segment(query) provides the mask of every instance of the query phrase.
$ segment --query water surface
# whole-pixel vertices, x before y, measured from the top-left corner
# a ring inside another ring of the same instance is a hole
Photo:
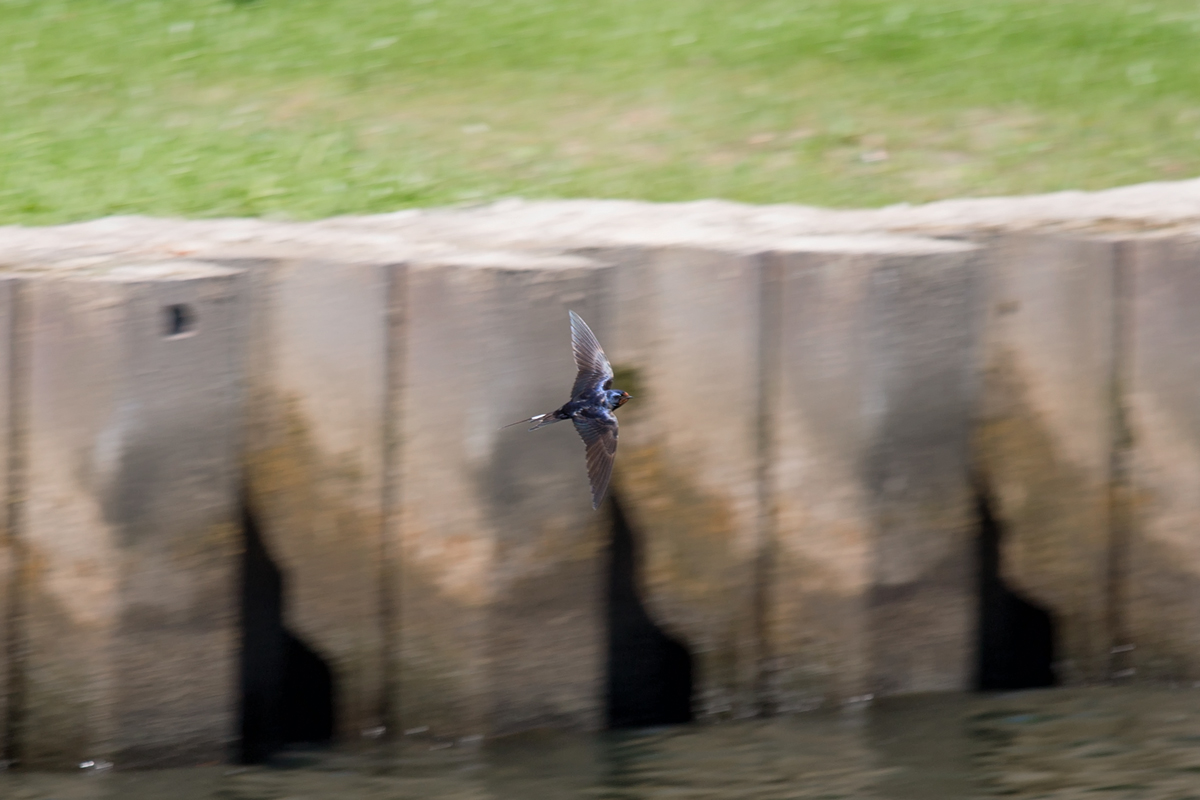
[[[443,800],[770,800],[858,798],[885,800],[962,800],[991,797],[1108,800],[1200,800],[1200,690],[1129,688],[1045,690],[986,696],[944,695],[910,696],[784,718],[589,735],[540,732],[478,744],[450,744],[409,739],[401,745],[354,752],[295,752],[271,766],[134,772],[81,770],[79,774],[0,773],[0,799],[9,800]]]

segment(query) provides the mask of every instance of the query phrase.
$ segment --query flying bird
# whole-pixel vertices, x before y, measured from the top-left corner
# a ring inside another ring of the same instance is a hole
[[[597,508],[605,495],[611,476],[618,438],[618,423],[613,411],[627,402],[631,397],[627,392],[613,388],[613,370],[595,335],[583,320],[575,312],[569,311],[574,357],[578,370],[569,401],[558,409],[513,423],[505,427],[526,423],[534,423],[529,431],[535,430],[560,421],[570,419],[586,445],[586,463],[592,491],[593,509]]]

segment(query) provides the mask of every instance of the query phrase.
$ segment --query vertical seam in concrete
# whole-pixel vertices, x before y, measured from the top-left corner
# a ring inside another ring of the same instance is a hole
[[[1109,639],[1108,670],[1110,679],[1131,676],[1132,653],[1127,649],[1128,633],[1125,621],[1125,605],[1127,598],[1129,544],[1132,524],[1131,483],[1132,432],[1129,423],[1126,397],[1132,376],[1133,363],[1134,279],[1135,243],[1130,241],[1113,242],[1112,325],[1110,397],[1111,431],[1108,504],[1109,508],[1109,539],[1107,573],[1106,625]]]
[[[405,307],[407,296],[407,264],[399,263],[385,266],[386,317],[385,322],[386,337],[383,349],[385,379],[382,428],[383,446],[379,555],[380,561],[380,624],[382,628],[381,651],[382,664],[379,718],[388,738],[398,738],[399,720],[392,718],[400,712],[395,699],[399,677],[396,673],[399,663],[400,641],[399,618],[400,576],[397,562],[399,548],[395,546],[395,539],[399,534],[398,505],[401,497],[400,476],[401,450],[400,399],[402,395],[402,368],[407,330]]]
[[[234,624],[231,651],[233,658],[229,666],[230,694],[228,700],[231,728],[226,749],[227,758],[236,763],[242,744],[243,689],[242,663],[246,631],[243,603],[246,559],[247,535],[244,517],[249,507],[246,455],[248,449],[253,389],[249,375],[252,341],[251,322],[255,309],[257,270],[266,269],[252,261],[234,262],[230,266],[243,272],[234,279],[234,300],[237,310],[232,316],[235,340],[229,349],[228,364],[235,378],[229,386],[234,396],[232,405],[239,415],[229,431],[232,466],[230,473],[230,519],[234,526],[235,546],[229,583]]]
[[[10,550],[10,578],[7,611],[5,646],[8,668],[6,684],[7,701],[5,725],[4,758],[9,762],[19,761],[25,705],[24,676],[25,647],[23,603],[29,580],[29,561],[22,534],[25,520],[26,446],[27,432],[29,365],[27,341],[28,313],[25,280],[13,280],[11,284],[11,313],[8,332],[9,360],[8,424],[7,491],[5,514],[6,535]]]
[[[1001,256],[995,237],[973,241],[980,249],[969,259],[973,278],[971,305],[973,309],[972,351],[969,357],[969,400],[964,458],[966,487],[970,494],[969,569],[973,570],[969,632],[970,647],[964,648],[964,689],[971,690],[979,686],[982,643],[983,566],[980,554],[982,516],[979,505],[985,500],[996,511],[990,491],[989,479],[979,451],[979,434],[985,422],[984,405],[986,401],[988,381],[988,355],[994,330],[991,320],[993,298],[998,279],[995,273]]]
[[[772,589],[772,569],[774,564],[777,529],[774,499],[772,491],[772,467],[775,461],[774,427],[777,421],[775,401],[780,366],[782,318],[781,264],[773,252],[757,255],[760,293],[759,304],[758,378],[756,420],[756,487],[758,510],[757,552],[754,579],[754,617],[756,654],[754,699],[759,715],[775,714],[776,704],[770,694],[774,669],[770,642],[769,619]]]

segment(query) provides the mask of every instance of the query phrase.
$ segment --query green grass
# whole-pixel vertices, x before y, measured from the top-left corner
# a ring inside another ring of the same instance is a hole
[[[798,202],[846,206],[1113,185],[1200,175],[1200,3],[1171,0],[1139,3],[1098,0],[426,0],[0,0],[0,222],[47,223],[118,213],[315,217],[496,198],[613,197],[670,200],[721,197],[751,202]]]

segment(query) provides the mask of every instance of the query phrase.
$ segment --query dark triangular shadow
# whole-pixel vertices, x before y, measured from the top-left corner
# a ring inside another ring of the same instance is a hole
[[[1007,690],[1053,686],[1057,682],[1053,670],[1054,648],[1054,624],[1050,613],[1017,595],[1004,582],[1001,576],[1001,527],[993,511],[990,497],[981,489],[976,497],[979,526],[978,553],[980,575],[979,638],[976,686],[977,690]]]
[[[242,516],[244,543],[241,603],[242,644],[240,669],[241,697],[239,762],[261,763],[285,745],[299,743],[328,743],[334,734],[334,680],[328,665],[310,648],[287,629],[283,622],[284,577],[272,559],[262,539],[260,528],[248,504],[243,503]]]
[[[613,494],[610,501],[612,532],[608,580],[608,638],[607,723],[609,728],[627,728],[690,722],[693,717],[691,705],[693,687],[692,658],[686,647],[669,636],[653,622],[638,596],[635,577],[637,568],[635,538],[617,497]]]

